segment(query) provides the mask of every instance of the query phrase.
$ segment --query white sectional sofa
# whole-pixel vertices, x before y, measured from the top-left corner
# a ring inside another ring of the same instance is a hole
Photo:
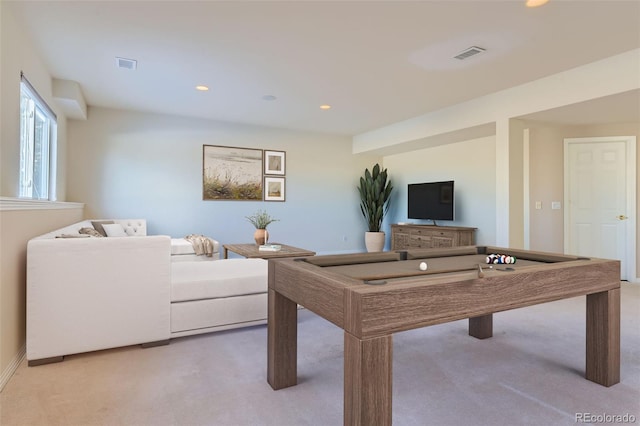
[[[91,226],[91,221],[84,221],[29,240],[27,251],[27,358],[30,365],[59,361],[66,355],[136,344],[150,345],[168,343],[170,338],[265,323],[267,314],[267,261],[260,259],[229,259],[210,261],[172,261],[172,239],[167,236],[147,236],[145,220],[113,221],[122,224],[129,237],[76,237],[81,228]]]

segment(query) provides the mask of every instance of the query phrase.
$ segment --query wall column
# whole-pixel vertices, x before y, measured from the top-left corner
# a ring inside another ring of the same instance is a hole
[[[496,238],[495,245],[503,247],[509,247],[509,225],[510,221],[509,202],[509,155],[510,149],[509,138],[510,134],[509,129],[509,118],[501,118],[496,121],[496,140],[495,144],[496,156],[496,164],[495,168],[496,178]]]

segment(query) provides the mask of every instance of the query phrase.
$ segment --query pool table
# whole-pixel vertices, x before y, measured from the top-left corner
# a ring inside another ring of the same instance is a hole
[[[269,260],[268,285],[268,330],[267,379],[274,391],[297,384],[297,309],[299,304],[331,322],[344,330],[344,425],[390,425],[392,417],[392,337],[395,332],[469,318],[469,335],[481,339],[492,337],[493,313],[586,294],[586,379],[608,387],[620,381],[620,261],[484,246],[467,246],[453,248],[320,256]],[[515,264],[486,264],[488,254],[501,254],[515,257]],[[419,266],[423,261],[428,268],[423,271]]]

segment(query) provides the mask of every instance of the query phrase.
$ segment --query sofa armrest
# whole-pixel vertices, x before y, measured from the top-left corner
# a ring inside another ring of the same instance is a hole
[[[170,282],[171,278],[170,241],[169,236],[147,236],[147,237],[47,239],[34,239],[29,241],[27,251],[27,359],[32,360],[168,339],[170,335]]]

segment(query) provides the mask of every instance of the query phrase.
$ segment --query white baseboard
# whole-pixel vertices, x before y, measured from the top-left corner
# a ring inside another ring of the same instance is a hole
[[[2,373],[0,376],[0,391],[1,393],[5,386],[18,368],[20,364],[26,356],[26,345],[23,345],[12,361]]]

